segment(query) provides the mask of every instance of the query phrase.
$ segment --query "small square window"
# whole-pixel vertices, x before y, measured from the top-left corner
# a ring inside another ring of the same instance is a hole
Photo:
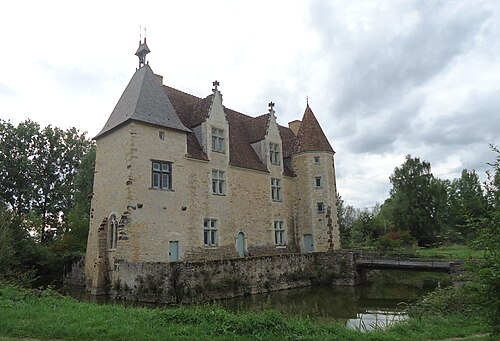
[[[322,202],[317,202],[317,212],[320,213],[324,213],[324,203]]]
[[[320,157],[318,156],[314,156],[314,163],[316,164],[320,164]]]
[[[315,186],[318,188],[322,187],[322,178],[321,176],[317,176],[316,178],[315,176]]]
[[[159,131],[159,138],[160,140],[164,140],[165,138],[165,133],[163,131]]]

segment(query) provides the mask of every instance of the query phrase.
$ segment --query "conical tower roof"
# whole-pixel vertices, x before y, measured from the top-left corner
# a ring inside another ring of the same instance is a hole
[[[152,124],[168,128],[189,132],[191,131],[183,125],[170,101],[149,65],[145,65],[136,71],[120,98],[104,127],[94,138],[98,138],[129,120],[134,120]]]
[[[308,151],[325,151],[334,153],[334,151],[330,144],[321,127],[309,105],[307,104],[304,115],[300,124],[299,129],[297,133],[297,145],[296,152],[298,153]]]

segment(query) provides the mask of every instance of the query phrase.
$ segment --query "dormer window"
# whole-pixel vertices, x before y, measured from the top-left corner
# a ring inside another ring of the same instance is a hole
[[[224,134],[224,130],[216,128],[212,128],[212,151],[219,152],[223,153],[225,149],[224,146],[224,139],[225,141]]]
[[[269,144],[270,158],[270,163],[274,165],[280,165],[280,151],[279,144],[271,143]]]

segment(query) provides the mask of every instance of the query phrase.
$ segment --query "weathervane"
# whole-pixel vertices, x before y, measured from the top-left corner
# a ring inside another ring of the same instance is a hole
[[[146,63],[146,55],[151,52],[146,42],[146,26],[144,29],[144,42],[142,42],[142,38],[141,34],[142,28],[140,25],[140,35],[139,46],[135,54],[139,59],[139,68],[149,63]]]

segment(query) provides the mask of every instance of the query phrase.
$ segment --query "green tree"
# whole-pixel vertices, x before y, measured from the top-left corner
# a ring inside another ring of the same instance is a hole
[[[436,236],[440,229],[440,219],[442,203],[443,198],[446,198],[446,190],[442,183],[436,180],[431,173],[431,167],[430,163],[407,155],[405,161],[400,167],[396,167],[393,174],[389,177],[393,187],[390,192],[393,206],[393,222],[398,230],[407,230],[418,241],[419,245],[425,245],[430,244],[436,241]]]
[[[74,128],[64,131],[56,127],[48,126],[42,130],[36,142],[37,150],[34,161],[37,167],[35,182],[35,187],[37,191],[35,210],[42,216],[42,225],[40,233],[42,243],[50,241],[57,230],[60,235],[65,232],[65,221],[69,212],[73,206],[76,193],[74,183],[77,170],[83,157],[89,150],[91,143],[84,134],[80,133]]]
[[[340,238],[340,243],[342,248],[349,248],[353,246],[352,235],[353,222],[355,221],[356,217],[356,212],[354,207],[346,204],[339,194],[337,194],[337,199],[338,205],[337,210],[339,226]]]
[[[452,181],[449,187],[448,224],[450,229],[454,230],[462,238],[456,241],[470,241],[474,236],[475,230],[471,228],[470,221],[484,216],[487,210],[487,201],[478,176],[474,170],[470,171],[464,169],[461,174],[461,177]]]
[[[380,207],[381,207],[378,203],[375,207],[356,210],[356,217],[352,225],[352,231],[353,241],[356,245],[361,246],[366,246],[370,245],[382,235],[384,234],[385,229],[383,217],[380,216]]]
[[[75,178],[74,185],[76,191],[74,197],[74,204],[68,214],[65,226],[65,233],[58,236],[52,248],[57,253],[63,255],[79,253],[84,253],[86,248],[90,218],[90,207],[93,188],[93,184],[95,165],[95,146],[93,145],[89,152],[83,158]]]
[[[7,121],[0,120],[0,203],[2,203],[12,210],[17,214],[23,214],[29,212],[32,207],[35,190],[33,186],[34,180],[34,173],[36,169],[33,162],[33,155],[35,155],[35,140],[41,131],[39,125],[29,120],[21,123],[16,127]]]
[[[487,211],[484,216],[473,220],[472,225],[477,231],[476,245],[485,249],[485,260],[483,265],[476,269],[479,280],[479,285],[484,299],[486,309],[495,335],[500,335],[500,151],[497,147],[492,145],[491,148],[496,154],[495,162],[490,164],[493,169],[487,172],[488,179],[485,183],[486,193],[486,199],[488,204]]]

